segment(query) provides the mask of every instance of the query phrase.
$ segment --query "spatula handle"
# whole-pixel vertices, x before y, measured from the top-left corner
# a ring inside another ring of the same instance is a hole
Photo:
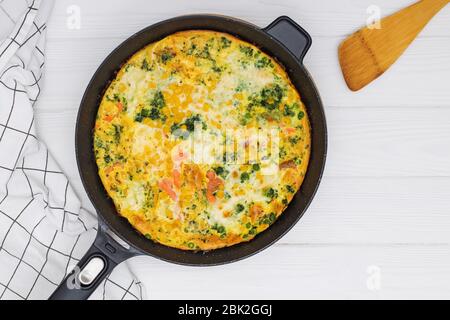
[[[409,19],[417,23],[413,29],[421,30],[428,21],[435,15],[446,5],[450,2],[450,0],[422,0],[382,20],[387,22],[391,20],[397,20]]]

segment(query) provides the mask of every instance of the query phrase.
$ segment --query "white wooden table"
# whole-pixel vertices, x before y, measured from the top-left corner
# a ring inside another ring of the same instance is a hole
[[[109,52],[134,32],[163,19],[189,13],[218,13],[238,17],[264,27],[279,15],[288,14],[312,34],[314,44],[305,61],[323,97],[329,128],[329,147],[327,167],[322,184],[312,205],[303,218],[290,233],[269,249],[241,262],[220,267],[198,268],[176,266],[148,257],[135,258],[132,262],[134,270],[147,287],[150,299],[263,298],[273,299],[328,298],[450,298],[450,6],[444,9],[427,27],[402,58],[380,79],[361,92],[351,93],[345,85],[337,61],[337,46],[345,36],[365,23],[369,15],[366,10],[372,4],[378,5],[383,16],[409,4],[412,0],[329,0],[303,1],[295,0],[159,1],[137,0],[57,0],[48,30],[47,69],[45,87],[36,114],[40,135],[68,175],[87,208],[92,208],[79,179],[74,152],[74,128],[78,106],[85,88],[94,71]],[[80,9],[81,29],[74,29],[71,18]]]

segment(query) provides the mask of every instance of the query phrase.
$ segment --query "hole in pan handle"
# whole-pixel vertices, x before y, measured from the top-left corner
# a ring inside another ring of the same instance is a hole
[[[112,271],[118,264],[132,257],[141,254],[131,248],[125,248],[111,237],[108,233],[107,227],[100,222],[96,239],[88,251],[83,257],[71,273],[69,273],[49,298],[51,300],[86,300],[95,290],[98,286]]]
[[[280,42],[301,62],[311,46],[312,42],[311,36],[299,25],[295,21],[290,18],[286,16],[281,16],[274,20],[271,24],[265,28],[263,30]]]

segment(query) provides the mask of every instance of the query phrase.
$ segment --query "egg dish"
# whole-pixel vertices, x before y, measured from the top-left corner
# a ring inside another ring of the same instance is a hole
[[[167,246],[185,250],[213,250],[250,240],[273,224],[286,208],[302,184],[308,165],[310,153],[310,127],[305,107],[299,94],[281,65],[274,59],[253,45],[228,34],[206,30],[189,30],[173,34],[147,46],[132,56],[122,67],[103,95],[100,103],[94,130],[94,150],[100,178],[118,213],[127,219],[133,227],[149,239]]]

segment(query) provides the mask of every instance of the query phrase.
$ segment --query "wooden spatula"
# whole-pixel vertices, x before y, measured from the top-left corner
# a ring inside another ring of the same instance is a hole
[[[364,87],[385,72],[401,55],[434,15],[442,9],[450,0],[422,0],[396,13],[381,20],[381,29],[371,29],[368,27],[361,29],[343,41],[339,48],[339,59],[346,83],[351,90],[356,91]]]

